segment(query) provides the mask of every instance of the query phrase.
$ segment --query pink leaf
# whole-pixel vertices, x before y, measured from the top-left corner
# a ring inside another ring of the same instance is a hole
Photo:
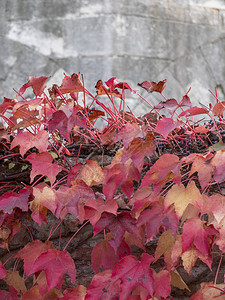
[[[180,122],[179,121],[175,122],[174,121],[172,118],[163,118],[159,120],[155,129],[153,130],[156,132],[160,134],[166,139],[169,133],[179,126],[180,126]]]
[[[43,270],[45,271],[47,283],[48,285],[48,290],[50,290],[56,286],[60,281],[65,273],[66,273],[71,277],[73,285],[75,283],[76,271],[75,267],[74,262],[70,255],[67,251],[59,251],[55,249],[50,249],[40,255],[35,261],[30,271],[32,273],[34,273]]]
[[[20,88],[19,92],[22,94],[25,92],[28,87],[32,87],[33,91],[36,96],[37,97],[42,95],[46,87],[45,82],[47,81],[48,77],[39,77],[31,76],[30,78],[29,76],[29,81]]]

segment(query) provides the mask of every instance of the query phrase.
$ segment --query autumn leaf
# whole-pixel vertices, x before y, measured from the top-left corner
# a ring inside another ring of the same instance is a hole
[[[116,201],[113,198],[106,201],[102,198],[98,197],[100,198],[94,199],[90,198],[86,198],[86,200],[82,199],[82,201],[78,202],[78,206],[79,214],[78,218],[81,223],[85,222],[83,221],[85,220],[89,220],[93,227],[97,223],[99,219],[100,219],[103,212],[107,212],[111,213],[115,215],[117,214],[118,205]]]
[[[55,300],[62,299],[61,294],[58,289],[53,289],[42,296],[40,293],[39,289],[40,288],[36,285],[31,288],[24,294],[22,295],[21,300]]]
[[[41,254],[45,252],[49,249],[53,248],[52,243],[48,241],[47,241],[44,243],[39,240],[35,240],[35,241],[30,242],[23,247],[15,256],[15,258],[19,258],[24,260],[24,271],[27,277],[31,274],[32,274],[32,271],[31,270],[35,261]]]
[[[30,76],[29,79],[29,81],[20,88],[19,93],[23,94],[26,90],[28,87],[32,87],[33,91],[36,96],[37,97],[42,95],[44,91],[45,87],[46,89],[46,84],[45,84],[48,78],[49,77],[40,77]]]
[[[120,300],[124,300],[128,299],[129,294],[133,291],[136,286],[140,285],[145,288],[146,288],[150,296],[152,296],[154,291],[153,282],[154,282],[153,275],[153,271],[149,267],[152,262],[153,262],[154,258],[150,255],[144,252],[141,256],[141,262],[134,256],[130,255],[123,258],[120,262],[116,264],[112,272],[112,280],[120,279],[121,285]]]
[[[171,118],[161,118],[158,122],[154,130],[155,132],[160,134],[166,139],[169,133],[173,131],[173,130],[181,125],[182,124],[178,121],[175,121]]]
[[[157,246],[155,253],[155,260],[157,260],[163,255],[164,255],[164,259],[167,265],[172,266],[173,264],[171,257],[172,252],[175,241],[174,235],[172,230],[167,230],[166,232],[165,230],[159,238]]]
[[[178,182],[180,181],[180,177],[179,170],[180,172],[181,163],[178,156],[173,154],[165,154],[161,156],[144,176],[141,185],[141,187],[145,186],[154,185],[154,190],[156,193],[160,192],[163,187],[167,182],[172,181]]]
[[[113,248],[109,243],[107,237],[105,240],[101,241],[97,244],[94,247],[92,251],[91,258],[91,265],[95,273],[98,273],[100,268],[103,270],[112,269],[116,263],[118,259]],[[101,255],[98,254],[101,253]]]
[[[82,92],[84,91],[84,87],[81,81],[80,80],[80,72],[79,74],[75,74],[75,73],[70,76],[68,76],[65,74],[64,73],[64,78],[62,82],[62,85],[58,88],[59,90],[62,94],[69,93],[78,92]]]
[[[14,208],[17,207],[21,209],[23,211],[28,211],[28,201],[30,194],[29,190],[25,188],[22,189],[18,192],[20,193],[12,192],[7,192],[3,194],[0,198],[0,210],[4,211],[6,213],[11,214]]]
[[[171,279],[171,280],[170,284],[173,285],[173,286],[183,290],[183,289],[187,289],[190,293],[191,292],[190,290],[180,275],[177,270],[173,271],[170,271]]]
[[[194,182],[195,181],[190,181],[186,188],[183,184],[178,185],[176,184],[170,189],[165,198],[165,208],[169,207],[172,204],[174,204],[175,210],[179,218],[181,218],[184,212],[188,205],[188,204],[192,204],[196,206],[197,207],[202,207],[202,196],[199,191]]]
[[[83,300],[87,298],[85,298],[86,294],[86,287],[82,286],[84,285],[79,285],[77,286],[72,288],[68,288],[65,290],[64,291],[64,297],[60,298],[62,300]]]
[[[89,199],[95,199],[95,195],[91,188],[87,186],[84,182],[80,180],[76,180],[71,187],[64,186],[60,186],[60,187],[56,192],[57,208],[55,214],[57,218],[61,218],[62,219],[69,213],[71,213],[76,218],[79,214],[79,210],[83,207],[85,206]],[[84,216],[84,211],[83,214]]]
[[[139,230],[136,226],[136,220],[132,218],[128,212],[123,212],[119,214],[116,216],[112,214],[105,212],[99,221],[95,224],[94,229],[94,235],[95,235],[100,232],[105,228],[109,229],[113,237],[114,238],[110,240],[110,245],[114,248],[115,252],[121,243],[125,232],[127,231],[135,236],[139,239],[141,239],[141,235]]]
[[[34,135],[29,132],[22,132],[17,134],[13,140],[11,144],[11,149],[19,145],[20,147],[20,152],[21,156],[25,156],[23,155],[30,149],[34,147],[35,147],[41,152],[46,152],[48,147],[48,138],[49,136],[46,130],[41,130],[36,134],[38,135]]]
[[[33,194],[34,198],[35,199],[30,202],[30,208],[32,212],[31,216],[33,220],[39,224],[40,227],[42,223],[42,221],[46,221],[47,213],[47,209],[49,209],[54,215],[57,207],[56,195],[54,190],[50,188],[47,184],[43,183],[41,183],[33,187]]]
[[[58,284],[62,278],[65,273],[69,275],[71,277],[73,285],[75,283],[76,271],[75,267],[74,262],[70,255],[67,251],[59,251],[55,249],[48,249],[48,250],[40,255],[35,261],[33,265],[30,270],[30,273],[34,273],[43,270],[45,271],[48,288],[50,290]]]
[[[18,300],[22,298],[17,297],[17,292],[15,289],[13,295],[12,293],[5,290],[0,290],[0,299],[9,300]],[[10,286],[9,290],[11,288]]]
[[[202,281],[200,290],[198,290],[198,292],[191,296],[190,300],[205,300],[214,299],[225,300],[225,285],[224,283],[220,284],[215,284],[212,282],[203,282]],[[221,293],[222,291],[222,295]]]
[[[99,79],[95,86],[97,95],[110,95],[121,98],[122,100],[122,94],[116,89],[114,88],[113,90],[112,88],[108,89],[104,86],[102,81],[100,80]]]
[[[90,186],[97,185],[103,182],[105,176],[103,171],[96,161],[88,160],[87,160],[85,165],[83,166],[79,172],[78,176],[75,178],[83,180],[88,186]]]
[[[152,188],[148,186],[143,186],[145,187],[139,187],[134,194],[131,199],[129,203],[132,205],[133,205],[131,214],[132,214],[133,217],[137,219],[140,215],[143,210],[149,206],[150,206],[151,203],[156,201],[160,201],[160,196],[155,193]]]
[[[177,100],[173,98],[174,99],[167,99],[166,101],[158,103],[155,107],[155,109],[159,109],[166,108],[172,115],[174,111],[179,107],[178,104]]]
[[[130,157],[133,161],[135,166],[138,170],[140,173],[141,171],[143,166],[144,158],[145,156],[149,156],[153,154],[155,149],[155,145],[154,141],[155,139],[153,134],[149,132],[147,132],[146,137],[145,139],[140,138],[140,137],[133,139],[130,143],[128,147],[123,149],[122,159],[122,163],[125,163]]]
[[[218,224],[221,222],[225,215],[225,196],[218,194],[214,194],[204,199],[203,210],[202,212],[208,214],[213,214],[214,217],[218,223]]]
[[[56,162],[52,163],[53,157],[52,159],[52,155],[48,152],[43,152],[39,154],[33,153],[27,156],[26,160],[28,160],[32,165],[32,170],[30,176],[32,182],[36,176],[41,174],[42,175],[47,176],[52,184],[55,182],[57,174],[62,171],[62,167],[59,166]]]
[[[207,161],[207,158],[200,154],[196,154],[195,159],[194,157],[193,161],[189,175],[189,177],[193,175],[196,172],[198,172],[198,176],[200,184],[203,190],[210,182],[212,176],[213,166],[205,161]]]
[[[202,114],[208,114],[208,110],[206,108],[202,108],[195,106],[193,107],[192,107],[182,112],[179,116],[179,117],[184,116],[192,116]]]
[[[70,137],[72,129],[74,125],[80,126],[84,128],[87,128],[86,120],[85,116],[82,116],[78,115],[76,109],[68,118],[64,111],[60,110],[56,110],[52,115],[51,118],[48,123],[48,128],[50,132],[55,132],[53,131],[58,130],[62,136],[70,142],[71,142],[71,138]]]
[[[119,299],[120,284],[120,280],[111,281],[112,272],[111,270],[107,270],[96,274],[93,278],[90,285],[88,286],[86,295],[85,300],[95,300],[93,299],[100,300],[106,300]]]
[[[181,100],[179,105],[182,106],[186,106],[191,107],[192,105],[189,97],[187,94],[183,96],[182,100]]]
[[[0,262],[0,279],[3,279],[6,275],[7,274],[6,270],[1,261]]]
[[[192,269],[196,262],[196,261],[198,258],[208,265],[208,266],[211,271],[212,258],[212,254],[206,255],[201,252],[193,245],[189,248],[189,249],[184,252],[181,256],[183,262],[183,266],[187,273],[190,274],[191,274]]]
[[[161,225],[165,227],[167,229],[172,229],[172,230],[175,236],[178,229],[178,219],[173,209],[170,209],[163,213],[163,203],[157,202],[153,202],[150,206],[141,213],[140,216],[137,221],[137,226],[139,227],[145,224],[146,229],[147,241],[148,242],[157,234]]]
[[[23,278],[19,275],[19,271],[17,271],[7,270],[7,273],[5,279],[4,277],[4,281],[10,286],[14,286],[12,287],[19,292],[25,293],[27,289],[26,290],[25,282],[24,278]]]
[[[119,88],[125,90],[123,89],[128,89],[133,93],[137,92],[133,90],[132,90],[129,85],[125,82],[117,82],[119,81],[115,78],[117,77],[113,77],[111,78],[107,81],[105,82],[108,87],[112,90],[116,89],[114,88]]]
[[[221,101],[221,102],[216,103],[213,108],[213,112],[214,116],[218,116],[219,117],[223,116],[223,113],[225,109],[225,101]]]
[[[157,83],[153,81],[143,81],[142,83],[138,83],[138,86],[140,86],[146,90],[146,91],[150,93],[155,92],[162,93],[162,92],[164,89],[166,85],[167,80],[166,79],[162,81],[160,81]]]
[[[162,270],[157,273],[154,271],[153,270],[154,286],[154,292],[161,296],[162,297],[166,297],[170,296],[171,289],[170,284],[171,278],[170,274],[168,270]]]
[[[216,230],[206,226],[203,221],[202,221],[198,218],[189,218],[185,223],[183,227],[182,240],[182,248],[183,252],[184,252],[190,248],[192,244],[193,243],[198,250],[202,253],[206,255],[209,254],[210,246],[209,242],[208,235],[214,235],[218,232]]]
[[[135,123],[127,123],[121,128],[114,139],[114,143],[115,142],[122,140],[123,141],[123,145],[127,148],[129,144],[134,138],[139,138],[137,137],[144,138],[145,136],[143,129],[137,124]]]

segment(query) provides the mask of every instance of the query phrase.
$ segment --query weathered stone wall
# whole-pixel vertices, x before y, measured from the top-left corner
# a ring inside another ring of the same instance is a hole
[[[3,96],[10,97],[14,96],[13,88],[19,89],[30,75],[41,76],[52,76],[51,81],[58,83],[64,72],[68,74],[80,72],[84,74],[86,87],[94,93],[94,86],[98,79],[107,80],[113,76],[129,83],[135,88],[137,83],[146,80],[158,81],[167,78],[168,82],[165,94],[168,98],[173,97],[179,101],[191,86],[191,101],[207,104],[213,98],[207,90],[218,87],[219,96],[225,99],[225,0],[210,1],[174,0],[75,0],[1,0],[0,7],[0,100],[3,101]],[[129,106],[138,114],[145,110],[145,104],[131,100]],[[147,97],[154,103],[157,96],[153,94]]]

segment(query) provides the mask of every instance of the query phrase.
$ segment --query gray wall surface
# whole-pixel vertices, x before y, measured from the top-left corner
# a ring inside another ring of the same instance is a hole
[[[119,80],[128,82],[133,89],[142,90],[136,84],[145,80],[157,81],[167,79],[167,86],[164,93],[168,98],[175,98],[179,101],[191,86],[190,95],[192,101],[197,104],[200,102],[206,105],[213,100],[208,89],[214,90],[216,86],[221,100],[225,99],[225,0],[214,1],[194,0],[72,0],[0,0],[0,102],[4,97],[16,97],[13,88],[18,90],[28,79],[29,75],[40,76],[51,76],[50,83],[60,83],[64,71],[68,75],[80,72],[84,74],[85,84],[90,91],[95,93],[94,86],[99,79],[105,81],[115,75]],[[145,103],[132,99],[129,104],[135,113],[146,112]],[[147,95],[144,90],[140,92],[155,105],[160,98],[154,94]]]

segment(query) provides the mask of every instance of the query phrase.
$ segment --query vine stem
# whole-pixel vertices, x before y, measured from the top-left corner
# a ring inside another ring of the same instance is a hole
[[[65,251],[69,244],[72,240],[82,228],[90,222],[91,221],[87,220],[73,235],[69,240],[63,250],[64,251]]]
[[[223,255],[222,253],[220,259],[217,270],[215,277],[214,284],[216,284],[218,275],[222,260],[223,256]]]

